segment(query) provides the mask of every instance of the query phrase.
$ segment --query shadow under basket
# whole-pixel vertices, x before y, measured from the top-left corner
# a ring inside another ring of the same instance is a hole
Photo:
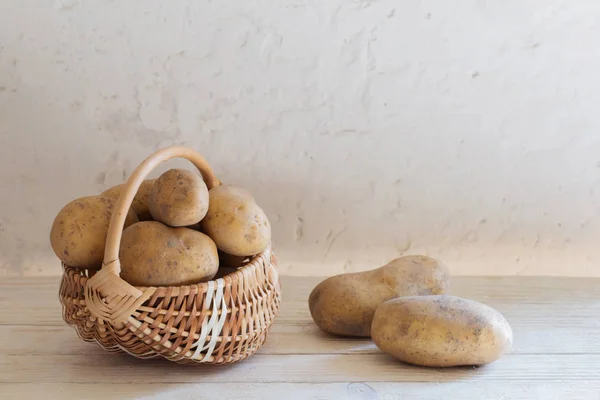
[[[109,352],[125,352],[142,359],[161,357],[179,363],[227,364],[240,361],[255,353],[265,341],[270,327],[279,309],[281,299],[276,260],[270,246],[238,269],[220,278],[193,285],[161,287],[146,287],[132,286],[120,277],[119,247],[126,216],[136,193],[143,181],[158,164],[175,157],[182,157],[191,161],[199,170],[209,190],[221,184],[206,161],[196,151],[183,147],[168,147],[153,154],[137,167],[126,183],[112,214],[106,239],[104,258],[101,269],[77,268],[63,264],[63,273],[59,294],[64,320],[75,329],[83,340],[98,343]]]
[[[95,316],[86,305],[85,291],[87,282],[98,270],[75,268],[63,265],[64,271],[60,287],[60,296],[64,320],[76,329],[78,335],[85,341],[98,343],[108,352],[125,352],[141,359],[163,357],[178,363],[192,363],[225,364],[240,361],[255,353],[265,341],[280,304],[281,296],[275,258],[269,250],[252,259],[249,263],[230,274],[213,281],[188,286],[155,288],[151,296],[133,311],[127,320],[116,325]],[[148,288],[137,287],[141,292]]]

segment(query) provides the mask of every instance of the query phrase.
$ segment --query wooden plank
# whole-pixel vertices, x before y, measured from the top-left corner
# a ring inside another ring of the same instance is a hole
[[[454,278],[453,293],[481,301],[496,308],[505,315],[513,327],[515,338],[514,354],[600,353],[600,286],[600,279],[532,278],[478,278]],[[63,322],[57,294],[58,278],[7,279],[0,282],[0,328],[0,348],[12,354],[62,354],[53,349],[63,349],[68,354],[83,354],[96,351],[96,345],[79,342],[74,331]],[[368,340],[345,340],[322,333],[314,324],[309,314],[306,300],[311,289],[319,282],[320,278],[284,278],[283,304],[263,351],[268,354],[376,353],[377,351]]]
[[[128,356],[111,354],[93,355],[83,357],[67,355],[19,356],[7,355],[0,357],[0,382],[29,383],[183,383],[218,382],[242,383],[273,382],[321,383],[355,381],[368,382],[447,382],[459,380],[477,382],[492,381],[515,382],[600,382],[600,355],[508,355],[494,363],[478,368],[464,368],[430,369],[406,365],[384,354],[312,355],[267,355],[257,354],[241,363],[220,368],[205,365],[193,366],[175,364],[161,360],[139,360]]]
[[[549,325],[571,327],[575,325],[600,327],[600,320],[594,317],[600,310],[600,279],[564,278],[490,277],[459,277],[454,279],[451,293],[483,302],[506,314],[510,322],[514,321],[531,326],[544,327]],[[20,278],[0,281],[0,307],[3,311],[0,316],[0,325],[15,324],[54,326],[62,325],[61,309],[58,299],[58,278]],[[279,323],[303,324],[311,321],[308,311],[307,299],[311,289],[322,279],[318,278],[303,278],[283,277],[283,304],[277,319]],[[541,312],[546,307],[546,312]]]
[[[51,383],[37,384],[3,384],[1,388],[0,399],[13,400],[37,399],[52,400],[76,399],[87,400],[104,400],[112,398],[146,400],[215,399],[244,400],[318,399],[323,400],[432,400],[448,399],[523,400],[541,399],[548,400],[600,400],[600,384],[592,381],[586,384],[510,382],[483,382],[479,383],[458,381],[437,383],[412,383],[348,382],[317,384],[295,383],[262,383],[242,384],[230,383],[154,384],[150,383],[140,384],[72,384],[68,385]]]
[[[0,326],[0,354],[21,355],[74,355],[105,354],[104,350],[95,343],[88,343],[79,339],[74,329],[68,326],[5,326]],[[312,323],[303,326],[275,323],[272,328],[268,340],[260,350],[260,354],[374,354],[380,352],[369,339],[353,339],[341,338],[323,333]],[[544,329],[538,329],[518,326],[514,328],[515,342],[512,354],[600,354],[600,329],[585,329],[581,327],[565,328],[550,326]]]
[[[430,400],[444,398],[500,399],[600,399],[600,279],[536,278],[455,278],[452,293],[484,302],[500,310],[512,324],[515,335],[515,351],[490,365],[478,368],[427,369],[403,364],[378,351],[369,340],[344,339],[322,333],[312,322],[307,307],[308,293],[322,278],[283,278],[283,305],[268,341],[258,354],[241,363],[223,367],[177,365],[161,360],[139,360],[127,355],[108,354],[95,344],[81,341],[72,329],[63,323],[58,298],[58,278],[19,278],[0,281],[0,386],[0,399],[58,399],[71,398],[178,399],[182,398],[273,399],[290,398],[349,399],[353,400],[398,399]]]
[[[0,326],[0,354],[17,355],[51,355],[56,354],[84,356],[91,354],[101,355],[106,353],[97,343],[88,343],[79,339],[74,329],[68,326],[53,326],[49,327],[33,326],[6,326]],[[349,340],[324,334],[313,324],[305,328],[292,325],[276,324],[272,327],[268,340],[260,350],[261,354],[322,354],[379,353],[374,344],[368,339]]]

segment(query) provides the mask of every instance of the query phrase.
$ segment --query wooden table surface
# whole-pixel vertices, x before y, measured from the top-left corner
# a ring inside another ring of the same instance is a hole
[[[369,340],[337,338],[320,332],[312,322],[307,307],[308,294],[320,279],[282,277],[283,304],[266,343],[254,356],[233,366],[221,367],[178,365],[159,360],[139,360],[127,355],[108,354],[96,344],[80,341],[73,329],[62,321],[58,294],[58,278],[19,278],[0,281],[0,398],[5,399],[352,399],[360,400],[387,399],[437,400],[442,399],[561,399],[600,399],[600,279],[506,277],[502,278],[454,278],[451,293],[484,302],[502,312],[513,327],[515,341],[512,353],[487,366],[476,368],[429,369],[405,365],[380,352]]]

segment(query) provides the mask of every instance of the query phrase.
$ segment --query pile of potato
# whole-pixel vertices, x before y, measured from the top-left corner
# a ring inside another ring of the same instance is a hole
[[[333,276],[323,281],[312,290],[308,302],[311,315],[317,326],[329,333],[342,336],[370,337],[380,350],[406,363],[432,367],[445,367],[467,365],[482,365],[495,361],[511,349],[513,338],[512,329],[506,320],[498,311],[478,302],[445,294],[449,288],[451,276],[446,266],[432,258],[418,255],[398,258],[379,268],[364,272],[350,273]]]
[[[191,284],[207,281],[234,271],[251,257],[264,251],[271,243],[271,226],[265,213],[256,203],[251,194],[241,188],[229,185],[220,185],[209,190],[199,174],[183,169],[170,169],[155,179],[144,181],[138,190],[127,216],[122,236],[119,256],[121,265],[121,278],[135,286],[173,286]],[[108,229],[112,213],[124,186],[120,185],[109,189],[97,196],[88,196],[74,200],[61,209],[54,221],[50,236],[51,245],[56,255],[67,265],[80,268],[97,269],[102,265]]]

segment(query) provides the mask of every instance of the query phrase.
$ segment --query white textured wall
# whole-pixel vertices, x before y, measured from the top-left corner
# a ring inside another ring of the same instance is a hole
[[[198,149],[209,159],[222,179],[251,189],[271,218],[283,271],[294,274],[329,274],[372,267],[403,253],[423,252],[445,259],[456,274],[534,274],[599,275],[600,145],[600,2],[580,0],[496,1],[288,0],[72,1],[0,0],[0,269],[5,274],[59,273],[59,267],[48,246],[48,232],[55,213],[71,198],[98,192],[123,180],[144,157],[163,145],[184,144]]]

